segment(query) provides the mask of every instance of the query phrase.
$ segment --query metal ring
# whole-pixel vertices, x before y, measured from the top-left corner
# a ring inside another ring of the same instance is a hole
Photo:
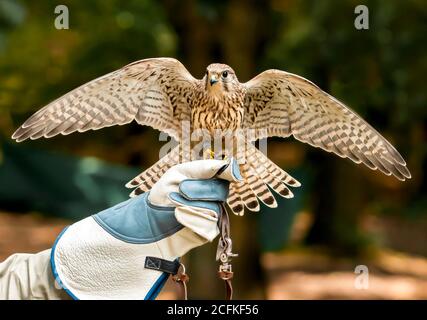
[[[186,274],[186,269],[184,264],[182,263],[180,263],[180,267],[178,269],[177,275],[179,273],[179,269],[182,268],[182,270],[181,274]]]

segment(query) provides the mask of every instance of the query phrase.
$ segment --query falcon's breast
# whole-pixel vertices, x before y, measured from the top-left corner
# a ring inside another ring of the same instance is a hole
[[[193,102],[191,106],[191,121],[193,130],[202,129],[207,129],[210,134],[214,134],[217,129],[224,131],[234,131],[243,127],[242,126],[244,117],[244,96],[243,92],[235,92],[219,97],[210,95],[205,92],[201,92]]]

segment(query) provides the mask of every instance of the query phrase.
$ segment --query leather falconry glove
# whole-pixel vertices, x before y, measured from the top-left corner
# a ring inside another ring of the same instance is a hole
[[[218,222],[221,209],[219,205],[227,199],[230,181],[238,181],[242,180],[237,162],[233,158],[229,160],[203,160],[183,163],[169,169],[153,187],[151,191],[126,201],[67,227],[58,237],[52,250],[51,257],[52,270],[57,281],[73,299],[155,299],[169,276],[179,269],[179,258],[192,249],[214,239],[219,233]]]

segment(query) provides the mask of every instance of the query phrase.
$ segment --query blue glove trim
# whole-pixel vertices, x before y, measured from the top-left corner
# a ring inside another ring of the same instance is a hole
[[[237,162],[235,158],[232,158],[231,160],[232,170],[232,174],[235,179],[239,181],[243,181],[244,180],[240,172],[239,164]]]
[[[166,282],[169,277],[169,274],[165,272],[163,273],[162,273],[153,285],[149,291],[144,298],[144,300],[155,300],[158,295],[164,286]]]
[[[61,232],[56,239],[53,246],[51,250],[50,261],[52,272],[55,280],[66,293],[74,300],[80,300],[68,289],[67,289],[61,280],[58,274],[55,262],[54,256],[57,244],[59,240],[65,232],[67,230],[68,226],[61,231]]]
[[[168,278],[171,273],[169,272],[163,272],[156,281],[146,295],[144,299],[145,300],[155,300],[158,295],[164,286]],[[179,258],[178,258],[173,262],[179,264],[180,266],[179,262]],[[172,274],[176,274],[178,270],[177,269],[177,271]],[[167,261],[165,262],[171,262],[169,261],[165,260]],[[161,260],[163,259],[158,259]]]
[[[196,200],[215,201],[222,202],[226,201],[229,193],[229,182],[225,180],[221,179],[211,179],[207,180],[195,179],[186,179],[181,182],[179,186],[179,190],[182,195],[188,200]]]
[[[145,193],[137,197],[128,200],[92,216],[100,226],[113,236],[120,240],[128,243],[141,244],[146,244],[156,242],[173,234],[184,227],[176,220],[174,213],[174,207],[160,207],[151,205],[147,198],[149,193]]]
[[[193,200],[195,201],[189,200],[188,200],[181,195],[181,194],[174,192],[173,192],[169,194],[169,198],[174,201],[179,203],[185,206],[189,206],[202,208],[214,211],[219,217],[220,214],[220,205],[216,202],[201,201]]]

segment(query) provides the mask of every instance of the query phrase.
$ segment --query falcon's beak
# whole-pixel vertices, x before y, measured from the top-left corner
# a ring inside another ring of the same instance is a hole
[[[210,85],[212,86],[219,81],[218,80],[218,79],[216,75],[212,75],[210,79]]]

